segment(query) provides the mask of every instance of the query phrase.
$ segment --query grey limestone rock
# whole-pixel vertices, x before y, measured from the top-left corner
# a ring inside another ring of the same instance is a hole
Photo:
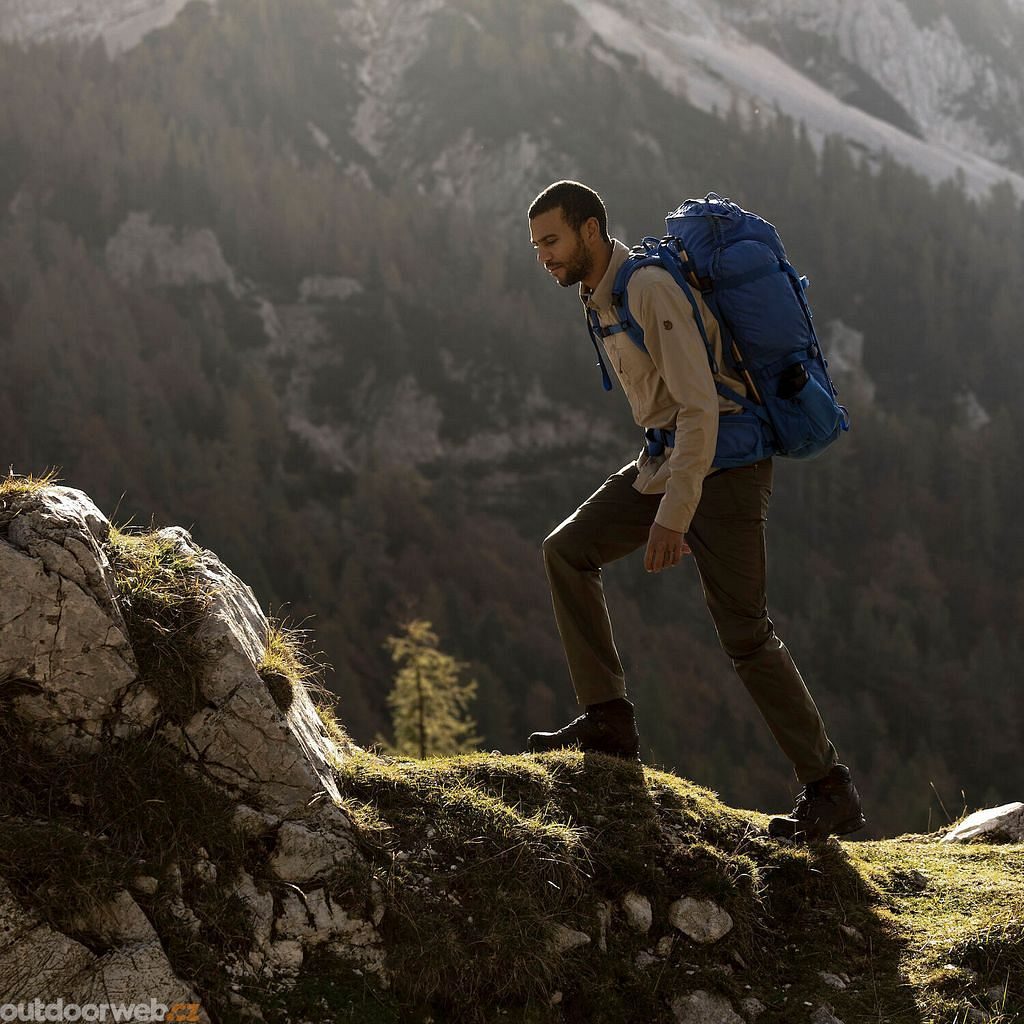
[[[941,841],[962,843],[973,841],[1024,843],[1024,803],[1016,802],[972,813],[944,836]]]
[[[333,806],[340,798],[333,776],[333,762],[355,747],[340,748],[326,729],[304,687],[294,687],[287,708],[282,710],[257,672],[269,626],[251,589],[211,552],[199,548],[184,529],[174,528],[162,531],[160,535],[193,560],[213,599],[198,636],[206,651],[201,685],[205,703],[184,727],[168,727],[169,736],[182,733],[205,773],[234,795],[260,811],[282,818],[302,818],[311,813],[310,809],[325,793]],[[348,820],[338,810],[335,816],[338,827],[344,827]]]
[[[812,1012],[809,1018],[809,1024],[843,1024],[843,1022],[833,1014],[831,1008],[826,1005],[822,1005]]]
[[[123,737],[139,731],[155,721],[157,697],[138,683],[138,672],[119,605],[111,567],[100,545],[110,525],[86,495],[68,488],[50,487],[33,497],[0,531],[0,662],[0,681],[9,695],[14,716],[31,724],[37,743],[51,749],[94,749],[105,735]]]
[[[314,817],[303,822],[285,821],[277,831],[277,845],[267,864],[268,869],[280,879],[295,882],[309,881],[327,874],[332,869],[352,860],[356,854],[347,832],[347,825],[340,827],[330,805],[321,804]]]
[[[636,931],[645,934],[650,930],[653,919],[651,904],[647,898],[635,892],[629,892],[622,899],[622,904],[628,924]]]
[[[17,900],[9,888],[0,880],[0,1004],[29,1003],[37,999],[46,1004],[67,1003],[148,1003],[154,999],[159,1003],[190,1002],[200,1004],[198,996],[175,975],[159,941],[142,912],[126,893],[119,894],[109,906],[98,908],[93,924],[114,947],[100,956],[81,943],[49,927]],[[200,1007],[198,1019],[208,1024],[208,1014]]]
[[[744,1020],[735,1011],[726,997],[701,990],[697,990],[687,995],[678,997],[671,1002],[672,1011],[678,1024],[745,1024]]]
[[[322,945],[359,963],[360,967],[368,972],[382,974],[386,970],[381,936],[370,922],[350,916],[322,890],[315,890],[305,893],[293,886],[286,891],[281,900],[281,911],[274,921],[274,939],[271,948],[283,942],[298,942],[304,950]]]
[[[556,923],[551,928],[551,943],[556,952],[563,952],[591,942],[590,936],[583,932],[569,928],[561,924]]]
[[[765,1004],[755,997],[747,997],[741,1001],[740,1006],[741,1011],[748,1021],[756,1021],[766,1010]]]
[[[234,822],[240,833],[270,850],[259,867],[271,880],[269,892],[248,873],[227,872],[201,848],[185,863],[171,862],[161,879],[139,875],[131,885],[135,894],[165,899],[168,911],[199,940],[204,927],[191,902],[189,880],[232,887],[251,912],[255,943],[251,954],[238,968],[257,977],[294,974],[309,947],[324,945],[387,984],[382,941],[373,922],[350,916],[321,887],[331,872],[361,857],[353,842],[351,821],[341,808],[334,766],[356,747],[326,727],[304,686],[289,684],[284,694],[272,695],[259,672],[269,625],[252,591],[212,553],[197,546],[186,531],[176,528],[161,531],[158,538],[186,557],[210,598],[196,638],[204,654],[198,680],[202,706],[184,724],[162,716],[158,697],[141,684],[112,568],[103,548],[111,525],[83,493],[66,488],[48,488],[0,510],[0,690],[14,717],[30,725],[36,741],[51,750],[97,750],[110,740],[149,728],[184,752],[190,768],[236,801]],[[0,879],[0,1003],[43,995],[81,1001],[189,1001],[189,989],[175,978],[152,923],[128,892],[122,891],[75,922],[71,934],[94,937],[107,952],[100,957],[76,939],[47,926],[19,905]],[[384,912],[378,891],[371,916],[379,924]]]
[[[733,927],[733,920],[726,911],[710,900],[696,900],[690,897],[683,897],[672,904],[669,909],[669,923],[698,943],[705,944],[714,943],[726,935]]]

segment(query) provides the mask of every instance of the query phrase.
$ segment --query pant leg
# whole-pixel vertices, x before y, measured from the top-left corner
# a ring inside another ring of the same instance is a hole
[[[693,551],[707,602],[722,645],[786,756],[792,761],[798,778],[805,783],[825,776],[836,761],[836,750],[827,737],[822,719],[787,648],[775,632],[767,611],[765,529],[772,479],[772,460],[765,460],[755,465],[724,471],[705,479],[702,497],[686,538]]]
[[[612,476],[544,541],[543,552],[556,620],[578,702],[583,705],[625,696],[624,674],[614,641],[602,580],[602,565],[628,555],[646,543],[662,496],[641,494],[632,487],[638,471],[632,462]]]

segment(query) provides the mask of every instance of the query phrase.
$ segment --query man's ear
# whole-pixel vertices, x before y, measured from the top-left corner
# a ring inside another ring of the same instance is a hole
[[[587,242],[591,244],[596,244],[601,237],[600,225],[596,217],[590,217],[584,222],[583,229],[584,236]]]

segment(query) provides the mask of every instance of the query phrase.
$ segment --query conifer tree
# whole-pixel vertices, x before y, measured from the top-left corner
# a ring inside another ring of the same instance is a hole
[[[401,634],[386,639],[386,645],[398,669],[388,701],[391,710],[394,735],[393,751],[400,755],[424,758],[470,751],[479,745],[480,739],[475,733],[476,723],[466,710],[477,692],[476,680],[464,681],[459,676],[466,665],[438,649],[439,639],[428,621],[417,619],[403,625]]]

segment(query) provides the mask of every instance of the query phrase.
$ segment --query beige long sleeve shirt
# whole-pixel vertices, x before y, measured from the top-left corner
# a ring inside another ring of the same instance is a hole
[[[659,457],[650,457],[644,448],[637,460],[639,472],[634,488],[646,494],[664,494],[655,520],[666,528],[685,533],[689,527],[715,454],[720,413],[738,412],[738,405],[718,396],[703,341],[694,320],[692,306],[668,272],[653,265],[635,271],[626,289],[630,311],[643,329],[647,353],[640,349],[623,331],[603,339],[607,360],[628,399],[635,422],[642,428],[675,429],[675,446]],[[628,254],[627,246],[615,239],[608,270],[592,293],[581,286],[583,304],[596,312],[603,327],[620,323],[611,301],[615,275]],[[721,338],[717,322],[695,288],[694,293],[719,368],[723,367]],[[721,371],[718,379],[741,395],[746,392],[742,382]]]

